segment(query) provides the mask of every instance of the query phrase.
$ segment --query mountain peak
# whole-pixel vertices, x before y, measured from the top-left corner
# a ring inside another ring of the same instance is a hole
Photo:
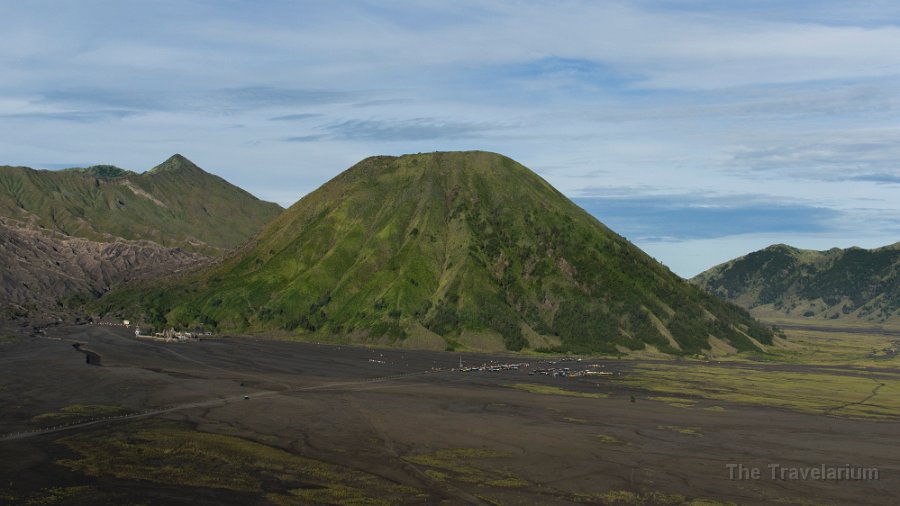
[[[797,248],[783,243],[777,243],[779,244],[774,244],[767,247],[761,251],[777,252],[781,252],[794,253],[801,251]]]
[[[147,172],[147,174],[175,173],[178,172],[204,172],[203,170],[187,158],[180,154],[176,153],[168,158],[166,161]]]

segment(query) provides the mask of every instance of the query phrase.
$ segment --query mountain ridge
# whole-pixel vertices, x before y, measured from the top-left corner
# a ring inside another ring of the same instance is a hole
[[[83,167],[85,168],[77,167],[63,169],[57,172],[69,172],[87,174],[91,176],[114,179],[112,178],[126,177],[134,175],[138,175],[137,173],[111,165],[93,165],[95,166]]]
[[[891,322],[900,323],[900,242],[871,249],[853,247],[844,249],[832,248],[824,251],[808,250],[777,244],[718,265],[694,277],[691,281],[707,291],[741,306],[760,316],[806,318],[814,320],[859,320],[880,323]]]
[[[167,247],[180,247],[205,254],[220,255],[225,251],[242,243],[283,210],[276,204],[262,201],[219,177],[205,171],[177,153],[161,164],[142,174],[106,165],[50,171],[19,167],[0,166],[0,215],[12,221],[40,229],[54,230],[68,235],[99,241],[107,241],[122,238],[129,240],[150,240]]]

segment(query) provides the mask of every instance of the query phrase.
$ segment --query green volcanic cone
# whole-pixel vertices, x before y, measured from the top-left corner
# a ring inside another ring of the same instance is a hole
[[[568,200],[536,174],[509,158],[483,151],[368,158],[344,172],[286,210],[248,244],[212,268],[165,286],[136,289],[103,299],[105,311],[140,310],[157,324],[191,325],[201,323],[224,330],[253,331],[282,330],[318,338],[403,344],[409,338],[454,347],[475,338],[495,341],[512,350],[543,347],[559,351],[612,353],[651,345],[670,353],[695,353],[709,347],[710,335],[741,349],[754,349],[757,342],[771,343],[771,333],[749,317],[746,312],[690,285]]]

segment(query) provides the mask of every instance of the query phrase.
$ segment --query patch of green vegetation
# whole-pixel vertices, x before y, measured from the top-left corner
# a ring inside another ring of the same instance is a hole
[[[697,427],[683,427],[671,425],[658,425],[657,429],[661,430],[665,430],[672,431],[685,435],[700,436],[702,435]]]
[[[121,479],[146,481],[168,485],[206,487],[249,492],[271,491],[272,483],[280,483],[283,491],[266,495],[274,503],[291,504],[299,501],[332,504],[391,504],[409,499],[417,494],[417,490],[395,484],[376,476],[289,453],[283,450],[233,436],[192,431],[175,424],[154,425],[144,422],[101,434],[89,433],[65,437],[57,441],[77,454],[78,458],[59,460],[57,464],[89,476],[110,475]]]
[[[476,448],[451,448],[447,449],[440,449],[431,454],[426,454],[409,457],[403,459],[413,463],[434,467],[441,467],[450,462],[457,462],[469,459],[482,459],[505,458],[512,456],[509,453],[491,450]]]
[[[431,469],[427,469],[424,473],[432,479],[439,481],[445,481],[449,479],[449,475],[445,473]]]
[[[687,408],[692,407],[696,404],[695,400],[677,397],[655,396],[657,397],[650,397],[647,399],[662,402],[674,407]]]
[[[325,488],[307,488],[291,489],[289,492],[292,498],[301,500],[298,502],[291,501],[290,504],[329,504],[371,506],[389,506],[395,503],[391,499],[371,496],[368,491],[338,484]]]
[[[507,476],[502,478],[489,480],[485,482],[485,485],[492,487],[509,488],[521,488],[529,486],[530,482],[514,476]]]
[[[613,436],[604,434],[599,434],[595,436],[601,443],[608,444],[622,444],[623,442],[617,438]]]
[[[0,335],[0,344],[6,344],[14,342],[18,340],[18,337],[13,335]]]
[[[88,416],[103,416],[114,415],[120,413],[125,409],[119,406],[107,405],[90,405],[74,404],[61,408],[60,412],[68,414]]]
[[[612,491],[602,494],[598,494],[597,498],[601,500],[604,504],[617,505],[626,505],[663,504],[683,504],[686,500],[684,496],[657,492],[638,493],[622,490],[617,491]]]
[[[406,461],[418,466],[428,467],[425,473],[441,481],[455,481],[475,485],[480,487],[521,488],[529,486],[530,482],[520,478],[508,471],[499,468],[495,461],[487,465],[476,466],[480,461],[512,457],[509,453],[476,448],[453,448],[438,450],[430,454],[425,454],[403,457]]]
[[[55,412],[40,414],[31,419],[36,422],[61,421],[75,421],[79,419],[90,418],[98,418],[121,415],[127,412],[124,407],[111,405],[90,405],[74,404],[62,408]]]
[[[844,330],[842,324],[834,324],[817,329],[785,329],[786,342],[782,347],[770,347],[765,354],[751,354],[744,358],[751,361],[820,365],[851,365],[863,367],[879,367],[900,360],[900,341],[896,336],[879,332],[879,328],[873,328],[871,332],[857,329],[853,331]]]
[[[706,499],[688,499],[681,495],[664,493],[656,491],[648,492],[634,492],[623,490],[614,490],[603,493],[591,494],[581,494],[575,497],[581,502],[588,502],[597,503],[607,506],[641,506],[660,505],[685,506],[735,506],[735,503],[718,501]]]
[[[492,506],[503,506],[503,501],[499,498],[494,497],[484,494],[476,494],[476,498],[477,497],[486,503]]]
[[[545,385],[518,383],[516,384],[510,384],[505,386],[537,394],[569,396],[587,398],[604,398],[608,397],[608,394],[599,392],[583,392],[568,390],[553,386]]]
[[[23,503],[27,506],[50,506],[76,503],[82,504],[86,501],[96,497],[96,492],[94,488],[89,486],[72,486],[68,487],[53,487],[45,489],[25,499]]]
[[[804,412],[873,419],[892,420],[900,418],[900,374],[879,373],[879,378],[868,377],[853,370],[816,371],[814,372],[754,369],[736,364],[732,367],[717,367],[694,364],[689,367],[663,364],[636,364],[632,373],[623,377],[621,381],[633,386],[660,393],[697,396],[709,399],[781,407]]]

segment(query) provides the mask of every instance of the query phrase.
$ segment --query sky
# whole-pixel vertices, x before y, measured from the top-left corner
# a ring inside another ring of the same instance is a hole
[[[0,54],[0,164],[52,169],[108,163],[141,173],[177,152],[261,198],[287,206],[363,158],[371,155],[478,149],[503,153],[532,169],[589,212],[682,276],[690,277],[718,263],[779,242],[810,249],[857,246],[870,248],[900,242],[900,1],[791,1],[634,0],[629,2],[560,0],[346,1],[21,1],[0,0],[4,31]]]

